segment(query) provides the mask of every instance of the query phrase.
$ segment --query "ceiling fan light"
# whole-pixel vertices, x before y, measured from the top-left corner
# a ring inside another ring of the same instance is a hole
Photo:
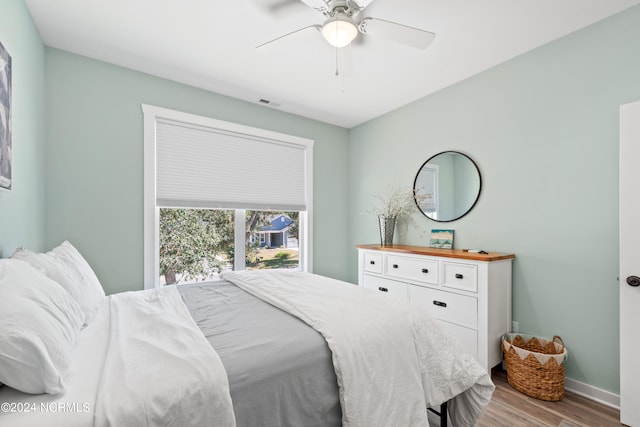
[[[345,47],[354,40],[358,33],[358,29],[353,21],[344,15],[337,15],[330,18],[323,24],[322,30],[322,34],[328,43],[335,47],[340,48]]]

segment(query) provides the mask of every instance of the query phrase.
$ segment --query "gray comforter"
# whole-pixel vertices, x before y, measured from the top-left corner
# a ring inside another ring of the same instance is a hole
[[[326,342],[320,334],[300,320],[251,295],[228,282],[216,282],[177,286],[192,316],[210,343],[219,355],[228,374],[231,397],[238,427],[300,427],[326,427],[341,426],[341,413],[336,376],[333,367],[331,354]]]

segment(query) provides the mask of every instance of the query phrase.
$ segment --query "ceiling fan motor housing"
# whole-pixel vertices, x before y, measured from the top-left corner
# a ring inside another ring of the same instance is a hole
[[[354,2],[346,0],[331,0],[329,4],[327,16],[332,17],[340,14],[345,15],[348,17],[351,17],[360,10],[358,6]]]

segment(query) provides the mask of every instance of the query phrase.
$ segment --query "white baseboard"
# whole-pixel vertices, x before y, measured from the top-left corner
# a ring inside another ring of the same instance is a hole
[[[565,390],[569,391],[612,408],[619,410],[620,408],[620,396],[616,394],[572,379],[567,377],[565,379]]]

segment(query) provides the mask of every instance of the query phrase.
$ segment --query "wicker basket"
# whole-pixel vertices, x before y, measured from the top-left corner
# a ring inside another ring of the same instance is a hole
[[[508,383],[517,390],[529,396],[546,401],[560,401],[564,396],[565,363],[567,355],[567,351],[561,338],[555,335],[552,341],[541,338],[518,334],[505,334],[502,339],[502,347],[506,365]]]

